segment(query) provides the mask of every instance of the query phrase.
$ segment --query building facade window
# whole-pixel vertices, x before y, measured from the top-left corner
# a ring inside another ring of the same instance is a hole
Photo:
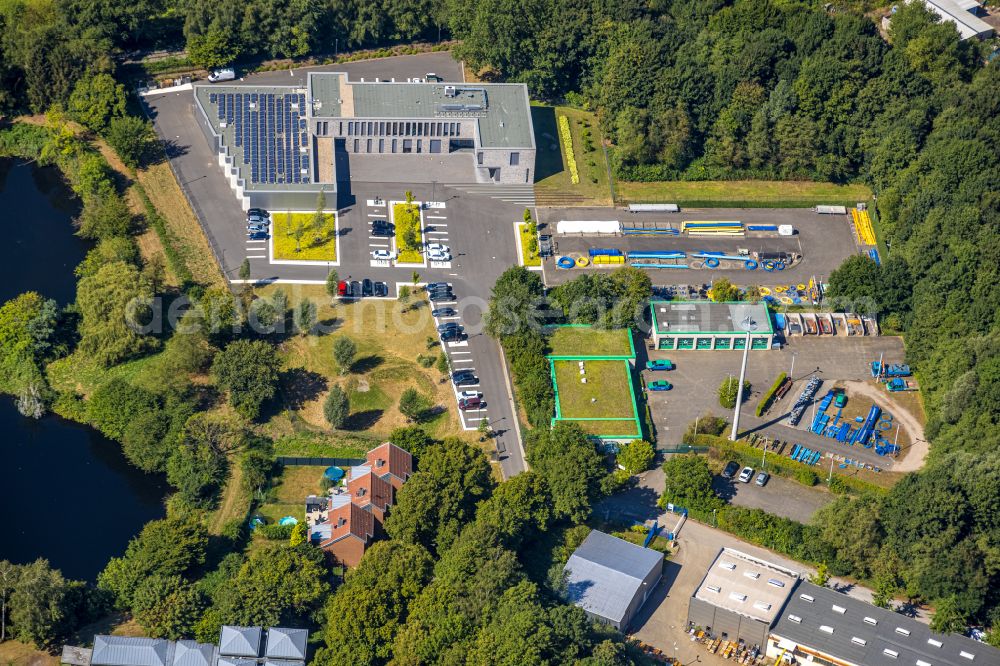
[[[484,161],[484,153],[482,152],[478,152],[477,155],[477,164],[479,165],[483,165]]]
[[[510,166],[515,166],[519,165],[519,152],[512,152],[510,155]]]

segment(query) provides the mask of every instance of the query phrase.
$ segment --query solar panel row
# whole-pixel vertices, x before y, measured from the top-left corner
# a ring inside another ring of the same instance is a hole
[[[308,175],[303,173],[309,163],[308,153],[301,150],[308,147],[307,122],[305,116],[305,95],[301,93],[278,94],[272,93],[210,93],[209,102],[217,105],[218,119],[233,128],[235,146],[242,149],[244,164],[249,166],[251,183],[309,183]]]

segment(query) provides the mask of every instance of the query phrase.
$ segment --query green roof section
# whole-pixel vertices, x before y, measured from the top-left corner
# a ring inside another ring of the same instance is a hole
[[[627,329],[599,329],[586,325],[562,325],[547,328],[551,352],[548,356],[555,397],[555,415],[551,422],[569,421],[577,424],[587,433],[603,440],[621,440],[642,439],[642,428],[635,393],[632,364],[635,354],[631,331]]]
[[[319,108],[314,109],[314,115],[320,117],[339,117],[341,113],[341,94],[340,89],[341,75],[318,75],[318,73],[309,73],[308,82],[311,92],[311,97],[314,102],[319,102]]]
[[[549,337],[550,359],[588,359],[616,359],[631,360],[636,356],[630,329],[598,329],[590,326],[569,324],[549,327]]]

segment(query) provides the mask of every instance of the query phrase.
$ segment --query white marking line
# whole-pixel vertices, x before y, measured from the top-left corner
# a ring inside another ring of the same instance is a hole
[[[449,224],[441,223],[436,223],[432,225],[429,226],[436,227],[447,227],[448,225]]]
[[[453,364],[462,363],[473,363],[475,359],[467,358],[459,358],[455,359],[451,359],[451,363]]]
[[[468,345],[468,341],[462,341],[460,342],[452,342],[448,343],[449,347],[449,348],[460,347],[467,347]]]
[[[372,259],[374,260],[370,260],[370,267],[391,267],[391,262],[386,260],[376,260]]]
[[[249,245],[252,244],[258,244],[265,243],[268,241],[264,240],[249,240],[245,242]]]
[[[425,218],[430,219],[449,219],[445,216],[427,215],[426,216],[425,214]]]
[[[451,262],[440,262],[430,261],[430,268],[441,269],[451,269]]]
[[[470,351],[456,351],[452,352],[452,355],[464,355],[468,354],[470,355],[473,353]]]
[[[458,315],[453,315],[455,316],[439,317],[438,318],[439,320],[444,321],[455,320],[460,319],[462,318]]]
[[[457,304],[457,301],[440,301],[436,303],[432,302],[432,306],[437,307],[442,307],[444,306]]]
[[[461,387],[455,387],[456,395],[456,399],[458,396],[458,392],[461,388],[461,390],[466,390],[474,388],[477,388],[481,385],[478,383],[470,385],[466,384]]]
[[[265,259],[267,255],[247,255],[246,258],[249,259]]]
[[[383,218],[386,216],[383,214],[372,214],[370,213],[366,215],[369,217],[379,218]]]
[[[371,240],[380,240],[388,242],[390,238],[383,236],[376,236],[370,235],[368,238]]]
[[[369,244],[371,247],[384,248],[388,248],[391,246],[387,243],[371,243]]]
[[[480,422],[484,420],[488,420],[484,417],[476,417],[470,418],[466,417],[465,420],[469,422]]]
[[[487,409],[485,408],[481,408],[479,409],[471,409],[465,410],[465,414],[479,413],[483,413],[487,411]],[[474,419],[470,419],[468,420],[472,420]]]
[[[429,231],[425,233],[427,234],[425,235],[440,235],[447,236],[449,232],[445,231]]]

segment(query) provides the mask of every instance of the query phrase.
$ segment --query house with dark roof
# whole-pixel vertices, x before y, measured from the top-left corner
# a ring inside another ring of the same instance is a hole
[[[566,576],[568,600],[583,609],[588,616],[598,621],[624,631],[660,580],[663,567],[663,554],[598,531],[592,530],[585,540],[571,555],[564,568]]]

